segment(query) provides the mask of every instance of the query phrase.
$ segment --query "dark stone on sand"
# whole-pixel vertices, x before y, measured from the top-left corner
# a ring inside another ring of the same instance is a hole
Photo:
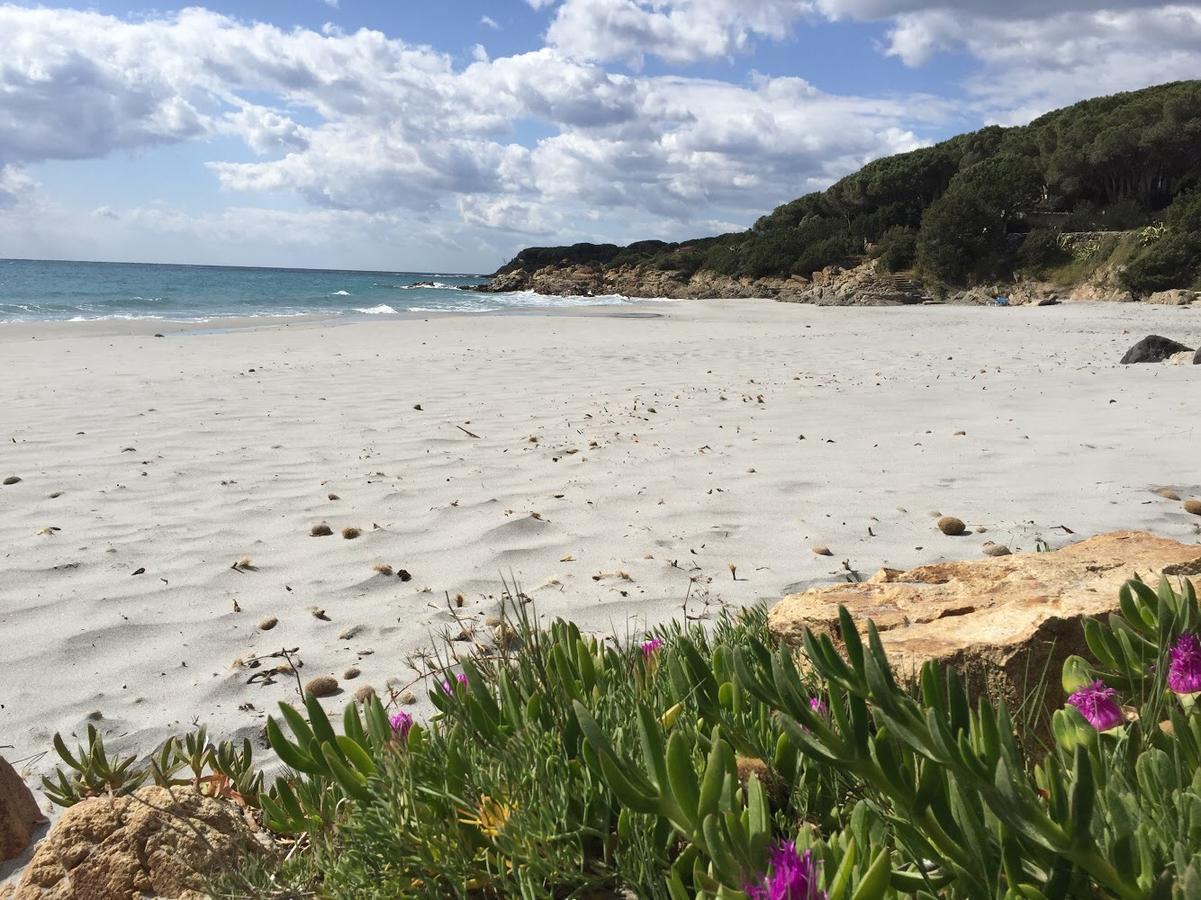
[[[1166,360],[1177,353],[1188,352],[1193,349],[1168,338],[1158,335],[1149,335],[1133,345],[1121,359],[1120,364],[1149,363],[1158,363]]]
[[[12,485],[18,483],[22,480],[19,476],[11,475],[3,479],[3,485]]]

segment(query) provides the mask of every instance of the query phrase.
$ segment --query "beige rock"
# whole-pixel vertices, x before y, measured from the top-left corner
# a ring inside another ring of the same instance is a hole
[[[36,826],[45,820],[32,794],[20,776],[4,758],[0,755],[0,861],[12,859],[20,855],[28,845]]]
[[[308,681],[305,686],[305,693],[318,698],[332,696],[338,693],[339,688],[337,679],[329,675],[318,676]]]
[[[1180,495],[1174,490],[1170,488],[1161,488],[1154,492],[1166,499],[1177,501],[1181,500]]]
[[[1144,302],[1153,304],[1168,305],[1188,305],[1201,298],[1201,292],[1181,289],[1172,289],[1164,291],[1155,292],[1146,297]]]
[[[811,548],[812,552],[816,555],[823,556],[831,556],[832,552],[829,548],[823,545],[824,546],[815,546]]]
[[[1192,499],[1184,501],[1183,506],[1185,511],[1191,514],[1201,516],[1201,500],[1195,499]]]
[[[258,626],[260,630],[268,631],[276,627],[278,623],[278,618],[274,616],[269,616],[260,621]]]
[[[985,554],[991,557],[999,557],[1011,554],[1011,550],[1005,545],[999,544],[989,541],[984,544],[982,549]]]
[[[267,842],[259,838],[236,805],[204,796],[190,789],[148,786],[126,796],[88,799],[69,808],[40,844],[10,900],[128,900],[145,896],[199,900],[206,880],[221,871],[235,868],[249,855],[269,852]]]
[[[1017,554],[980,560],[940,563],[905,571],[883,569],[867,582],[820,587],[785,597],[769,613],[769,629],[782,640],[799,647],[805,628],[838,636],[838,607],[844,604],[857,622],[874,621],[890,658],[899,673],[915,673],[925,661],[933,660],[957,666],[970,681],[1009,701],[1013,710],[1049,665],[1047,703],[1058,705],[1058,666],[1068,653],[1085,653],[1080,619],[1116,611],[1120,586],[1136,573],[1153,585],[1161,575],[1186,576],[1201,590],[1201,546],[1185,544],[1141,532],[1114,532],[1093,537],[1054,552]]]
[[[936,524],[939,530],[944,534],[950,536],[956,536],[964,534],[966,530],[965,522],[953,516],[940,517]]]
[[[366,684],[359,687],[354,694],[354,699],[360,703],[365,703],[367,700],[376,695],[376,690],[372,685]]]

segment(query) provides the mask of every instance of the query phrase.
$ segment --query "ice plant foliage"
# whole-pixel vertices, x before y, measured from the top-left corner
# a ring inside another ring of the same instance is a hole
[[[1189,694],[1201,691],[1201,641],[1195,633],[1185,633],[1180,636],[1170,651],[1170,665],[1167,681],[1170,690],[1178,694]]]
[[[798,854],[794,841],[776,843],[771,853],[768,872],[759,884],[748,885],[745,891],[752,900],[825,900],[826,894],[818,889],[818,868],[811,851],[806,850],[804,854]]]
[[[1069,696],[1068,701],[1097,731],[1107,731],[1123,723],[1123,715],[1116,699],[1118,693],[1099,679],[1076,691]]]

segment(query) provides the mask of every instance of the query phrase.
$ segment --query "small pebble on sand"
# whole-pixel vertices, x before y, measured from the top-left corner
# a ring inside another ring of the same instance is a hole
[[[1180,495],[1175,491],[1169,488],[1161,488],[1154,492],[1165,499],[1176,501],[1180,501],[1181,499]]]
[[[371,685],[365,684],[356,689],[354,693],[354,699],[361,703],[365,702],[376,694],[375,688]]]
[[[344,528],[343,527],[341,534],[344,539],[351,540],[357,538],[361,535],[361,531],[358,527],[349,526]]]
[[[390,564],[381,563],[373,566],[374,571],[379,574],[385,576],[392,576],[394,572]]]
[[[258,626],[260,630],[268,631],[276,627],[278,623],[278,618],[273,616],[262,619]]]
[[[315,525],[311,528],[310,535],[313,536],[329,536],[333,534],[332,529],[326,524],[322,523],[322,524]]]
[[[414,705],[417,701],[417,697],[411,690],[404,690],[399,696],[399,701],[404,704],[409,705]]]
[[[1010,549],[1004,545],[994,543],[990,541],[985,543],[982,548],[984,553],[991,557],[997,557],[1011,555]]]
[[[305,693],[318,698],[333,696],[339,692],[338,681],[333,676],[325,675],[316,677],[307,682],[305,686]]]
[[[22,480],[19,476],[11,475],[4,478],[3,483],[5,485],[12,485],[21,482]]]
[[[938,529],[944,534],[950,536],[957,536],[965,533],[966,527],[963,521],[953,516],[944,516],[939,519],[937,523]]]
[[[832,552],[827,546],[816,546],[811,548],[814,554],[820,556],[832,556]]]
[[[1201,516],[1201,500],[1197,499],[1191,499],[1183,502],[1183,507],[1186,512],[1194,515]]]
[[[343,680],[352,680],[358,677],[361,673],[360,669],[352,666],[346,669],[343,673]]]
[[[329,493],[327,496],[329,501],[335,501],[340,499],[339,495],[335,493]]]

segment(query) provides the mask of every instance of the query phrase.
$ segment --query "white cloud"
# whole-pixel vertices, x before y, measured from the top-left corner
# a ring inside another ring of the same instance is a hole
[[[809,0],[565,0],[558,8],[546,35],[549,43],[569,55],[583,59],[624,61],[640,67],[646,55],[655,55],[669,62],[682,63],[729,56],[747,50],[755,36],[778,40],[787,37],[794,22],[813,9]]]
[[[14,165],[0,165],[0,211],[14,206],[36,187],[35,181]]]
[[[530,0],[531,7],[550,10],[547,47],[493,60],[479,44],[468,62],[370,30],[289,29],[238,20],[199,8],[129,21],[93,12],[0,6],[5,52],[0,65],[0,207],[27,209],[39,190],[29,173],[46,160],[96,158],[181,142],[235,136],[257,156],[215,150],[207,169],[236,212],[222,219],[145,206],[129,211],[110,201],[115,233],[183,235],[218,243],[220,229],[242,227],[251,238],[284,248],[271,229],[390,235],[405,221],[445,247],[470,253],[512,248],[532,235],[555,240],[689,235],[748,223],[777,203],[816,189],[876,156],[914,147],[968,114],[1009,123],[1085,96],[1194,75],[1201,70],[1201,7],[1113,1],[1104,12],[1081,1],[1043,14],[1032,0],[944,5],[899,0]],[[968,101],[925,96],[858,97],[829,94],[798,78],[757,76],[741,82],[613,71],[604,60],[642,61],[651,54],[679,63],[743,52],[756,41],[785,39],[796,27],[823,17],[887,21],[886,53],[914,67],[947,50],[976,60],[977,72],[966,84]],[[274,205],[293,197],[307,208],[284,214],[247,205],[268,192]]]
[[[483,15],[480,19],[480,24],[494,30],[500,30],[501,28],[500,24],[491,17],[487,15]]]

